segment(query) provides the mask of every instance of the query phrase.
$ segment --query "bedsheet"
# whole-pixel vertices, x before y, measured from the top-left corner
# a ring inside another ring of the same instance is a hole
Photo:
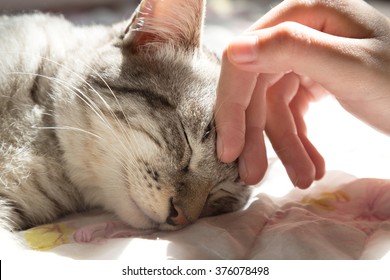
[[[390,258],[390,179],[389,169],[390,163],[390,138],[377,132],[361,123],[343,111],[334,99],[327,98],[316,104],[312,105],[306,117],[309,133],[309,137],[324,156],[327,163],[327,173],[325,178],[306,190],[294,189],[289,181],[283,166],[276,157],[268,142],[268,155],[270,167],[263,181],[255,187],[253,197],[243,210],[229,214],[201,219],[195,223],[181,230],[173,232],[164,232],[131,229],[113,216],[97,210],[64,218],[54,223],[33,228],[13,235],[16,239],[25,243],[28,247],[22,252],[32,257],[83,259],[161,260],[166,259],[373,259]],[[252,11],[249,15],[233,7],[231,1],[218,0],[224,8],[220,10],[212,10],[208,14],[205,39],[216,51],[220,50],[233,35],[253,21],[255,12],[258,16],[270,6],[263,6],[245,11]],[[110,22],[113,17],[112,12],[99,12],[86,15],[67,15],[75,21],[82,22],[89,16],[93,18],[105,15],[105,19]],[[232,18],[229,12],[242,13]],[[218,22],[212,17],[219,12]],[[249,3],[257,1],[243,1]],[[269,5],[270,1],[264,1]]]
[[[342,172],[330,172],[322,182],[305,191],[294,189],[284,196],[277,198],[261,192],[253,198],[248,207],[244,210],[220,216],[204,218],[184,229],[174,232],[161,232],[150,230],[134,230],[113,217],[98,211],[71,216],[59,222],[33,228],[18,234],[33,249],[51,254],[74,259],[121,259],[125,260],[178,259],[373,259],[389,257],[390,247],[390,180],[370,179],[357,179]]]

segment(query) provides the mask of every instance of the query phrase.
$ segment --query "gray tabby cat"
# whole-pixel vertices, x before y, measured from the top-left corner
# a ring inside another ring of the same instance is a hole
[[[110,26],[76,27],[61,17],[39,14],[0,17],[0,227],[12,230],[20,230],[51,221],[63,215],[98,207],[114,212],[123,221],[136,228],[177,229],[193,222],[198,218],[237,210],[245,204],[250,190],[239,181],[236,164],[221,164],[216,157],[213,115],[216,88],[219,71],[219,60],[201,46],[201,31],[203,23],[204,0],[143,0],[130,21]]]

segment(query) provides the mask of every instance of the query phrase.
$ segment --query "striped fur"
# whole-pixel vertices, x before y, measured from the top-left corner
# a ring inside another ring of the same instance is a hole
[[[0,17],[0,227],[12,230],[20,230],[51,221],[63,215],[97,207],[113,212],[130,225],[139,228],[177,229],[183,225],[173,225],[167,221],[179,209],[188,221],[192,222],[201,216],[213,215],[236,210],[244,205],[250,192],[239,182],[236,164],[222,164],[216,159],[213,113],[219,66],[219,61],[200,46],[204,2],[200,1],[157,1],[145,0],[130,21],[108,26],[76,27],[61,17],[39,14]],[[178,6],[181,18],[172,24],[160,29],[153,25],[161,22],[163,13],[172,18]],[[144,19],[145,30],[138,24],[146,6],[151,13]],[[150,36],[153,30],[159,36]]]

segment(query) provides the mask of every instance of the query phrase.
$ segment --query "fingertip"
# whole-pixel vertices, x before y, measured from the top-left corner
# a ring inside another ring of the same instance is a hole
[[[248,184],[247,181],[248,173],[247,171],[245,159],[242,159],[242,157],[239,161],[239,173],[241,180],[245,182],[247,184]]]
[[[217,156],[219,160],[223,162],[224,160],[224,148],[223,139],[219,134],[217,137]]]
[[[268,159],[266,154],[266,150],[263,138],[258,135],[252,130],[252,133],[249,133],[249,141],[247,142],[243,152],[239,159],[239,167],[240,177],[245,183],[249,185],[253,185],[257,184],[262,180],[265,175],[266,171],[268,167]]]
[[[326,170],[326,166],[325,161],[322,157],[318,160],[320,161],[316,163],[316,167],[315,180],[319,180],[323,178],[325,176]]]
[[[307,189],[313,184],[314,180],[309,178],[301,178],[297,181],[299,182],[296,182],[295,187],[296,187],[300,189]]]
[[[224,129],[217,129],[217,153],[218,159],[222,162],[226,163],[230,163],[234,161],[238,158],[242,151],[245,143],[244,135],[238,131],[229,131],[232,130],[227,127]]]
[[[326,169],[326,165],[325,161],[323,157],[320,153],[307,137],[305,134],[300,134],[300,138],[313,164],[315,169],[314,174],[314,179],[316,180],[320,180],[325,175]]]
[[[259,166],[248,166],[247,168],[247,165],[244,160],[240,160],[239,162],[239,166],[240,176],[241,180],[245,182],[245,184],[250,185],[255,185],[259,183],[264,177],[268,166],[267,164],[263,164]]]
[[[315,172],[314,166],[307,166],[306,168],[299,170],[296,165],[295,168],[289,165],[285,166],[287,173],[290,179],[294,186],[295,187],[302,189],[306,189],[310,187],[313,183],[315,178],[316,170]]]

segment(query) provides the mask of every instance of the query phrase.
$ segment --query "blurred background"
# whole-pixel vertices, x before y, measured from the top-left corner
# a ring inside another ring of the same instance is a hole
[[[0,14],[13,14],[29,12],[38,10],[47,12],[64,14],[66,18],[78,24],[109,24],[129,18],[140,1],[136,0],[0,0]],[[255,21],[274,6],[282,1],[272,0],[208,0],[207,5],[207,10],[205,36],[205,43],[215,51],[220,54],[224,47],[233,37],[241,33]],[[379,10],[390,16],[390,1],[367,1]]]

